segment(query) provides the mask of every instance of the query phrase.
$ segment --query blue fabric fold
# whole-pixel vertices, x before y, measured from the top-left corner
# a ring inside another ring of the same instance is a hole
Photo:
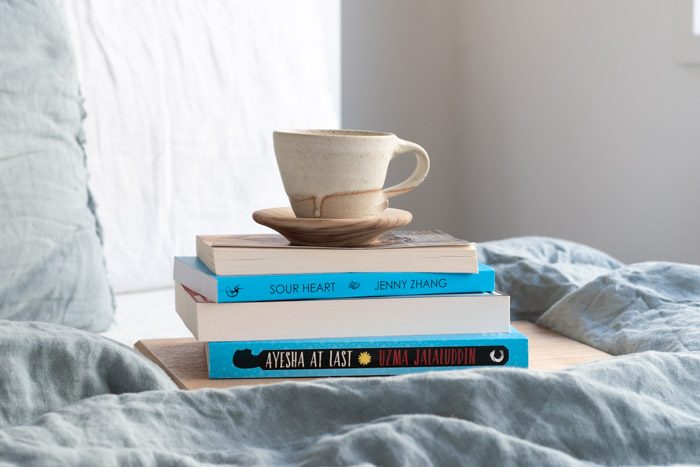
[[[653,350],[670,352],[689,351],[700,351],[700,266],[671,263],[656,262],[628,265],[596,278],[557,302],[540,317],[537,323],[612,354],[617,355]]]
[[[622,266],[622,263],[605,253],[587,246],[572,242],[553,238],[530,236],[482,243],[478,245],[478,256],[480,261],[490,265],[496,269],[496,284],[498,289],[511,296],[511,316],[513,320],[522,319],[534,321],[556,302],[600,275],[608,273]]]

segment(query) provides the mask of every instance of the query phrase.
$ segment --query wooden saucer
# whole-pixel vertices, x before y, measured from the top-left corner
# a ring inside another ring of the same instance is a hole
[[[341,247],[360,246],[369,244],[385,232],[406,225],[412,221],[412,216],[410,212],[398,209],[388,208],[380,215],[357,219],[296,218],[291,208],[286,207],[258,210],[253,213],[253,219],[258,223],[269,227],[278,232],[295,245],[335,247]]]

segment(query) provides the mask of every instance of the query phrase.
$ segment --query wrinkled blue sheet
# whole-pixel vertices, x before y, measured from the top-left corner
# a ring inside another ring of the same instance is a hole
[[[666,263],[625,265],[596,250],[561,240],[532,237],[485,243],[480,248],[481,260],[497,267],[498,288],[512,295],[513,317],[530,319],[621,357],[562,371],[548,373],[504,368],[432,373],[388,378],[340,379],[225,390],[178,391],[156,367],[130,350],[95,335],[53,325],[0,322],[0,462],[57,465],[121,465],[282,464],[477,465],[680,464],[700,464],[700,267]]]

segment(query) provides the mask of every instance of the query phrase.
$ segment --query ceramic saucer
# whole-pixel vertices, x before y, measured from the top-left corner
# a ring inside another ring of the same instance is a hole
[[[261,209],[253,213],[253,219],[258,223],[266,226],[278,232],[295,245],[335,247],[348,247],[368,245],[385,232],[409,224],[412,220],[412,213],[403,210],[390,208],[378,215],[364,218],[352,219],[297,218],[290,207]]]

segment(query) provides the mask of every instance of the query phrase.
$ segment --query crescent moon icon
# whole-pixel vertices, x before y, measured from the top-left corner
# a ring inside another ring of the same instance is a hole
[[[490,356],[491,360],[495,363],[500,363],[504,360],[505,356],[503,350],[498,350],[499,355],[500,356],[496,357],[496,353],[497,351],[495,349],[490,352]]]

